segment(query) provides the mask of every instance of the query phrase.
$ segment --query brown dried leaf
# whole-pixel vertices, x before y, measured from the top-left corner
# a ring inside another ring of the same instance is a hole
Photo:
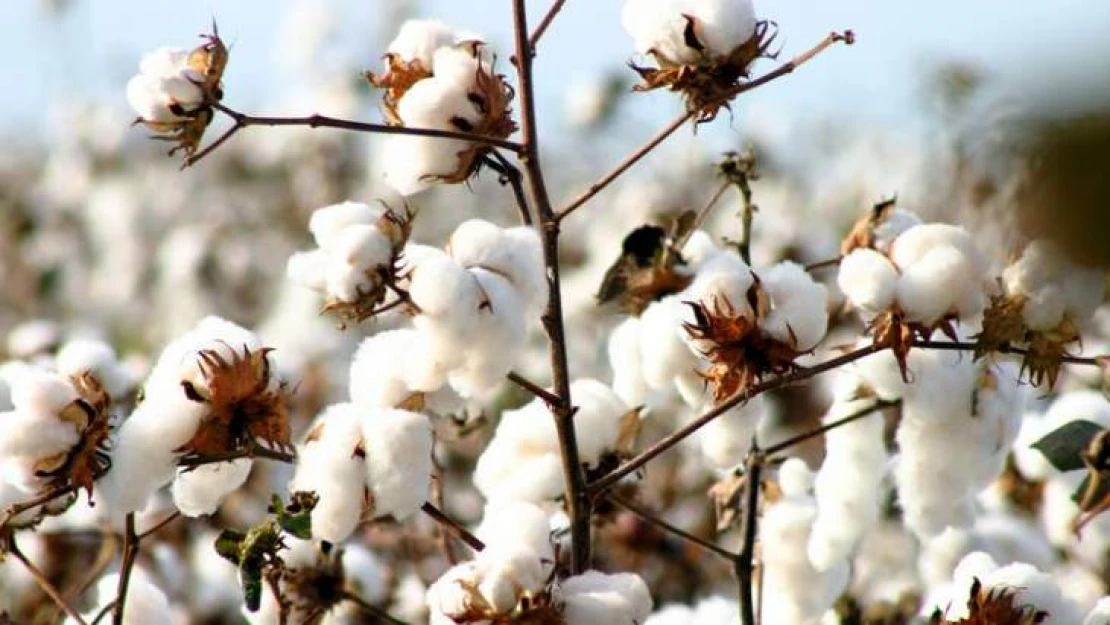
[[[1009,588],[984,588],[977,577],[972,584],[967,602],[968,617],[957,620],[948,620],[938,610],[929,621],[934,625],[1036,625],[1046,621],[1050,614],[1041,610],[1037,610],[1035,606],[1015,604],[1017,589]]]

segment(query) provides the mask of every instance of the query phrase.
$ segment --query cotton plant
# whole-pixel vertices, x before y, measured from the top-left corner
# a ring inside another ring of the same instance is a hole
[[[504,139],[517,130],[509,109],[513,91],[502,76],[494,71],[495,57],[484,41],[474,35],[455,32],[441,22],[429,20],[410,20],[403,25],[397,36],[388,46],[385,56],[386,70],[381,74],[367,73],[371,84],[383,90],[382,111],[388,123],[395,126],[453,131]],[[455,183],[464,181],[476,173],[488,148],[483,144],[467,140],[395,135],[388,139],[386,149],[391,156],[385,163],[384,178],[402,196],[412,195],[438,182]]]

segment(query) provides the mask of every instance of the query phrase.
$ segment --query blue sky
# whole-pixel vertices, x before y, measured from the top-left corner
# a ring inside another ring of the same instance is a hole
[[[1051,3],[1004,0],[836,0],[757,0],[757,12],[778,22],[786,56],[807,47],[831,29],[853,28],[860,39],[855,47],[831,51],[801,73],[751,95],[742,105],[768,108],[795,117],[845,115],[894,124],[909,123],[922,109],[921,76],[934,62],[954,58],[982,64],[1013,90],[1034,89],[1062,78],[1083,81],[1085,72],[1105,71],[1110,52],[1110,2],[1099,0],[1055,0]],[[43,0],[5,0],[5,16],[0,25],[0,75],[8,94],[0,103],[0,130],[44,130],[48,105],[59,98],[92,97],[123,106],[122,88],[144,51],[164,45],[189,46],[215,15],[225,38],[234,44],[233,60],[225,81],[230,101],[248,111],[271,105],[289,88],[274,60],[282,12],[290,5],[310,0],[76,0],[60,18],[50,18]],[[570,0],[540,49],[540,107],[556,107],[567,83],[574,75],[619,67],[628,57],[631,42],[619,25],[619,0]],[[334,32],[333,58],[347,60],[356,68],[374,66],[384,41],[376,25],[384,3],[380,0],[327,0],[342,16]],[[507,51],[510,33],[509,0],[425,0],[414,12],[483,33]],[[638,105],[641,116],[668,115],[675,109],[671,98],[652,96]],[[529,0],[537,18],[549,0]]]

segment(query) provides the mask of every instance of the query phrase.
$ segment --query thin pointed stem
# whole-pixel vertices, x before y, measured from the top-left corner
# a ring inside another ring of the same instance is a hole
[[[613,493],[607,493],[606,497],[615,504],[633,513],[648,523],[717,555],[731,561],[735,558],[734,554],[723,548],[707,540],[692,534],[673,525],[657,516],[650,511],[633,502]]]
[[[479,552],[485,549],[485,544],[468,530],[446,514],[430,502],[425,502],[421,507],[422,511],[434,520],[445,530],[466,544],[475,551]]]
[[[130,578],[133,572],[133,568],[139,552],[140,540],[135,529],[135,513],[127,513],[125,520],[125,526],[122,562],[117,590],[117,597],[113,613],[113,625],[122,625],[124,614]]]
[[[525,378],[516,372],[510,371],[507,378],[525,390],[542,400],[551,407],[559,404],[560,398],[533,382]]]
[[[768,457],[793,446],[868,416],[882,409],[900,404],[900,400],[880,400],[870,405],[860,409],[842,418],[780,442],[764,450],[764,454]]]
[[[739,602],[741,610],[741,622],[745,625],[756,625],[755,616],[752,579],[754,551],[756,539],[761,473],[765,456],[753,438],[751,449],[746,460],[744,492],[744,503],[742,527],[743,540],[741,549],[734,561],[734,569],[738,579],[739,591]]]
[[[539,41],[543,36],[557,15],[562,9],[566,0],[555,0],[534,31],[529,40],[529,46],[533,54],[534,54]]]
[[[522,181],[522,175],[519,169],[511,163],[498,150],[494,150],[484,157],[484,163],[500,175],[499,181],[504,185],[509,185],[513,193],[515,202],[523,224],[531,226],[533,222]]]

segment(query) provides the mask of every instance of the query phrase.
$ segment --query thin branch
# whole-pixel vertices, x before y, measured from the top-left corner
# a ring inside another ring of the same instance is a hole
[[[827,360],[811,367],[801,368],[754,385],[745,391],[737,393],[696,419],[655,443],[611,472],[589,485],[589,490],[592,495],[600,494],[628,475],[634,472],[656,457],[669,449],[727,411],[759,394],[805,380],[886,349],[886,346],[877,346],[872,344]]]
[[[187,456],[179,459],[178,466],[184,468],[193,468],[201,466],[249,458],[262,458],[287,463],[293,463],[297,459],[295,454],[268,448],[255,442],[251,447],[222,454],[203,456]]]
[[[529,47],[533,55],[540,39],[541,39],[546,31],[565,4],[565,0],[555,0],[534,31],[529,40]]]
[[[421,507],[422,511],[434,520],[445,530],[466,544],[472,549],[479,552],[485,549],[485,544],[472,533],[430,502],[425,502]]]
[[[90,625],[97,625],[109,614],[113,611],[116,604],[114,599],[103,606],[96,615]]]
[[[883,400],[879,399],[872,404],[856,411],[851,414],[832,422],[828,423],[809,431],[787,439],[769,447],[764,452],[765,456],[770,456],[810,439],[821,435],[827,432],[868,416],[884,408],[900,404],[900,400]]]
[[[522,175],[519,169],[511,163],[498,150],[492,150],[482,158],[486,165],[499,174],[499,182],[503,185],[509,185],[513,193],[515,202],[523,224],[529,226],[533,223],[522,181]]]
[[[306,126],[312,128],[329,128],[381,134],[393,134],[453,139],[507,149],[516,152],[521,151],[522,146],[516,142],[491,136],[456,131],[388,125],[336,118],[317,114],[297,117],[284,117],[254,116],[240,112],[218,102],[211,102],[212,108],[225,114],[234,120],[234,125],[211,145],[185,159],[184,166],[191,166],[240,130],[252,126]]]
[[[248,125],[236,120],[234,124],[224,132],[216,139],[199,151],[189,154],[183,160],[180,169],[184,169],[193,165],[221,146],[225,142],[242,129],[246,128]]]
[[[86,625],[86,621],[63,597],[57,589],[47,578],[44,573],[27,558],[18,547],[14,536],[8,536],[8,550],[24,567],[44,592],[50,597],[52,601],[76,622],[80,625]]]
[[[389,614],[384,610],[369,603],[361,597],[354,593],[344,590],[342,596],[344,600],[352,602],[369,615],[392,625],[408,625],[407,623]]]
[[[843,256],[836,256],[836,257],[808,264],[804,266],[805,271],[810,272],[829,267],[835,267],[839,265],[843,258]]]
[[[709,200],[695,216],[694,222],[686,232],[669,248],[664,252],[668,254],[679,254],[690,238],[702,225],[718,201],[732,184],[728,181],[724,181]],[[663,264],[666,267],[666,258]]]
[[[619,506],[633,513],[648,523],[660,528],[704,549],[731,561],[735,558],[734,554],[712,542],[692,534],[673,525],[655,515],[650,511],[633,502],[613,493],[606,493],[608,500]]]
[[[743,539],[741,549],[734,561],[734,569],[738,579],[739,589],[739,602],[741,610],[741,622],[745,625],[756,625],[752,588],[753,559],[756,537],[761,471],[765,455],[759,448],[754,438],[745,462],[744,507],[743,512],[742,531]]]
[[[645,144],[633,152],[614,168],[558,212],[557,217],[560,221],[579,208],[654,149],[695,115],[696,111],[687,111],[671,121]],[[743,93],[750,91],[792,72],[837,42],[853,43],[855,38],[851,30],[842,33],[836,32],[831,33],[815,46],[766,74],[740,85],[726,93],[716,102],[725,102]]]
[[[513,17],[518,89],[520,95],[522,147],[519,156],[529,188],[541,237],[548,292],[547,304],[541,320],[548,336],[553,388],[559,402],[551,406],[558,436],[565,488],[565,502],[570,523],[572,548],[571,573],[578,574],[590,567],[592,501],[587,490],[584,469],[579,456],[570,386],[559,267],[559,225],[549,197],[541,165],[538,142],[532,69],[533,56],[529,44],[525,0],[513,0]]]
[[[975,343],[965,342],[955,342],[924,340],[916,340],[911,346],[928,349],[956,351],[973,351],[977,348]],[[1101,366],[1097,358],[1093,357],[1087,357],[1063,355],[1060,360],[1065,363],[1095,366]],[[995,353],[1023,355],[1028,353],[1028,349],[1007,345],[1003,345],[993,350]]]
[[[139,535],[138,538],[140,541],[156,533],[169,524],[181,516],[180,511],[176,510],[164,519],[149,529]]]
[[[549,406],[557,406],[561,401],[559,397],[513,371],[510,371],[507,375],[508,379],[530,393],[544,401]]]
[[[125,525],[122,562],[117,590],[117,597],[113,614],[113,625],[122,625],[130,577],[139,552],[139,539],[135,529],[135,513],[128,513],[125,518]]]
[[[431,505],[441,511],[444,507],[443,484],[443,469],[433,453],[432,458],[433,472],[431,478]],[[458,564],[458,559],[451,542],[450,535],[441,525],[437,525],[438,531],[437,541],[446,561],[451,566]]]

